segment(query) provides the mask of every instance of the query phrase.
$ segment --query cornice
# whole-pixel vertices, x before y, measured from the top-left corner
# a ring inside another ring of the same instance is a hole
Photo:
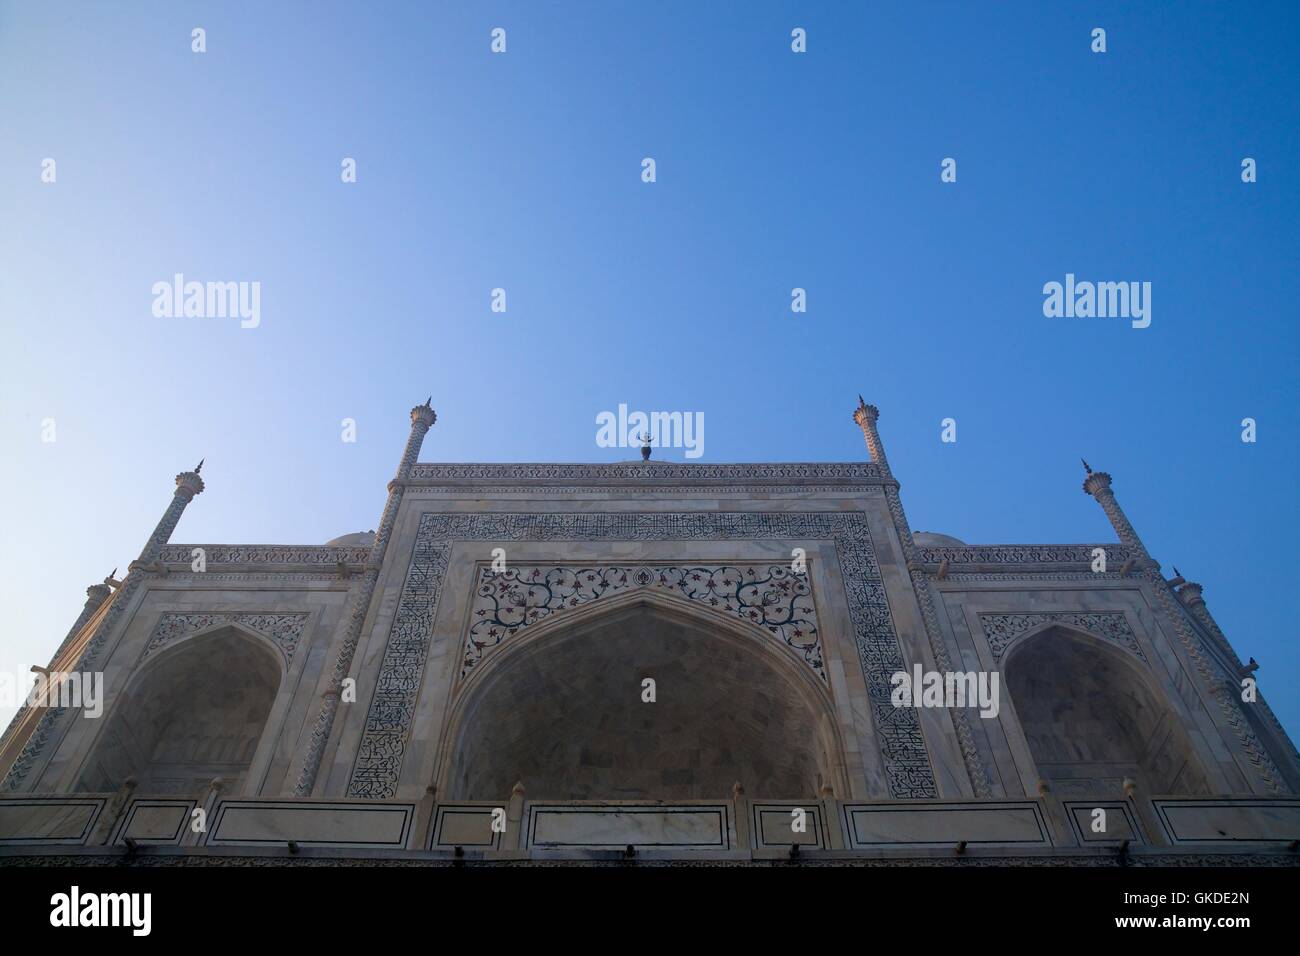
[[[1135,560],[1139,557],[1134,550],[1116,542],[1092,544],[1006,544],[924,547],[917,549],[917,560],[929,570],[934,570],[946,561],[952,572],[1017,570],[1058,571],[1090,571],[1094,558],[1093,551],[1099,548],[1105,551],[1107,572],[1119,571],[1130,559]]]
[[[708,486],[720,483],[745,482],[756,485],[854,485],[880,483],[884,480],[877,465],[864,462],[818,463],[696,463],[624,461],[604,463],[416,463],[402,483],[407,487],[414,488],[426,485],[476,485],[484,483],[529,483],[544,484],[567,483],[671,486]]]

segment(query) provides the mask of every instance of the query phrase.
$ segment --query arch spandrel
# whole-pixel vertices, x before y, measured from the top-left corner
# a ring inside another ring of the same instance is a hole
[[[525,564],[498,571],[483,563],[476,568],[475,595],[463,640],[458,682],[463,683],[492,655],[528,630],[622,596],[640,592],[688,605],[706,614],[750,628],[755,635],[790,650],[825,684],[827,680],[816,608],[807,570],[794,571],[788,564],[741,563],[675,564]]]

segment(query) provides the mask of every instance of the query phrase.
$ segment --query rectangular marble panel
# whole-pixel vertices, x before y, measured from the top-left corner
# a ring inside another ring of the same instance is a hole
[[[1076,836],[1085,844],[1117,844],[1125,840],[1135,843],[1145,843],[1141,831],[1128,805],[1120,801],[1097,800],[1093,801],[1069,801],[1064,804]],[[1104,809],[1105,831],[1098,832],[1093,829],[1096,809]]]
[[[1159,816],[1172,842],[1177,844],[1215,842],[1274,842],[1300,839],[1300,799],[1270,798],[1219,799],[1158,799],[1153,801]]]
[[[431,848],[438,849],[458,846],[485,849],[499,849],[502,835],[491,830],[492,812],[498,805],[449,804],[438,806],[433,831]]]
[[[846,826],[852,848],[906,845],[954,844],[964,841],[971,845],[1050,845],[1050,836],[1038,806],[1032,802],[987,802],[860,804],[843,804]]]
[[[196,804],[193,800],[140,799],[132,802],[119,824],[112,842],[116,844],[124,844],[127,837],[144,844],[179,845],[186,832],[186,828]]]
[[[239,801],[221,801],[216,810],[207,843],[212,846],[283,844],[292,841],[305,846],[404,848],[414,814],[414,804],[286,801]]]
[[[104,798],[42,798],[0,799],[0,845],[52,844],[81,845],[88,839],[105,803]]]
[[[592,805],[547,805],[535,804],[528,807],[528,846],[533,847],[561,847],[598,849],[623,848],[628,845],[647,848],[666,847],[681,849],[729,849],[731,843],[728,805],[662,805],[640,806],[620,804]]]
[[[793,844],[814,848],[824,848],[826,844],[824,838],[820,805],[812,802],[804,803],[792,802],[788,804],[757,803],[752,805],[752,821],[756,848],[787,847]],[[805,832],[796,832],[791,828],[794,818],[791,811],[801,807],[805,812]]]

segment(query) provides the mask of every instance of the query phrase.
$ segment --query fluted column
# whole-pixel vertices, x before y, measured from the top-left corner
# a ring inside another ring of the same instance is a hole
[[[932,654],[938,669],[945,673],[954,671],[938,621],[929,577],[918,558],[911,529],[904,512],[899,491],[899,483],[893,478],[877,426],[879,411],[875,406],[866,404],[859,395],[859,404],[853,415],[854,421],[860,426],[872,460],[878,467],[885,482],[885,493],[888,506],[901,546]],[[950,712],[962,756],[975,797],[991,797],[993,793],[965,708],[951,708]]]
[[[157,561],[187,506],[206,487],[199,473],[203,464],[201,460],[195,470],[179,473],[175,479],[176,487],[172,498],[157,525],[142,549],[137,560],[132,562],[111,603],[86,643],[75,665],[68,670],[92,671],[95,659],[120,619],[132,596],[144,580],[151,565]],[[0,789],[15,790],[34,764],[35,759],[53,731],[52,721],[57,721],[63,714],[63,708],[45,709],[43,732],[31,734],[23,751],[11,767]],[[91,587],[100,603],[96,609],[108,598],[106,584]],[[88,601],[79,622],[84,625],[93,614]],[[79,628],[65,639],[60,651],[69,646]]]
[[[1084,461],[1084,466],[1087,476],[1083,484],[1083,490],[1097,500],[1116,532],[1121,543],[1137,552],[1149,561],[1150,557],[1143,543],[1117,501],[1111,489],[1111,476],[1104,472],[1094,472]]]
[[[875,406],[866,404],[860,395],[859,403],[853,414],[853,419],[861,429],[873,463],[877,465],[883,478],[892,478],[892,474],[877,427],[879,411]]]
[[[1208,692],[1218,705],[1223,717],[1266,790],[1276,793],[1286,792],[1282,774],[1252,729],[1236,695],[1225,682],[1226,674],[1218,673],[1212,661],[1207,659],[1198,636],[1191,627],[1183,603],[1177,599],[1169,583],[1162,574],[1158,563],[1152,560],[1136,531],[1118,503],[1111,488],[1111,476],[1104,472],[1095,472],[1084,462],[1087,474],[1082,490],[1097,500],[1123,544],[1135,550],[1142,557],[1137,573],[1149,581],[1155,595]]]
[[[321,763],[332,732],[341,698],[342,683],[350,674],[357,645],[372,602],[389,540],[391,536],[404,491],[404,481],[417,461],[424,438],[437,419],[429,398],[425,404],[414,407],[410,412],[411,430],[394,479],[388,484],[388,496],[368,562],[357,585],[352,590],[346,615],[346,628],[328,685],[322,696],[322,701],[294,791],[295,796],[310,796],[315,786]]]

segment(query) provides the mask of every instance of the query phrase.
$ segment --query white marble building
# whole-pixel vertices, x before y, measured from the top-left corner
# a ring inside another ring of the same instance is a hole
[[[877,427],[877,409],[860,402],[854,413],[872,461],[840,464],[419,464],[417,456],[436,414],[419,405],[377,529],[317,546],[180,544],[169,541],[181,513],[205,487],[198,469],[178,475],[171,505],[125,577],[89,587],[87,604],[49,665],[53,673],[103,673],[103,715],[93,720],[79,707],[25,707],[0,741],[0,862],[117,862],[144,854],[178,864],[377,862],[638,861],[749,863],[788,859],[839,864],[884,862],[1291,863],[1300,830],[1300,758],[1262,697],[1242,699],[1251,679],[1192,583],[1164,576],[1116,501],[1108,474],[1087,471],[1084,487],[1111,519],[1117,543],[981,546],[911,530]],[[899,706],[896,675],[922,671],[993,679],[997,706]]]

